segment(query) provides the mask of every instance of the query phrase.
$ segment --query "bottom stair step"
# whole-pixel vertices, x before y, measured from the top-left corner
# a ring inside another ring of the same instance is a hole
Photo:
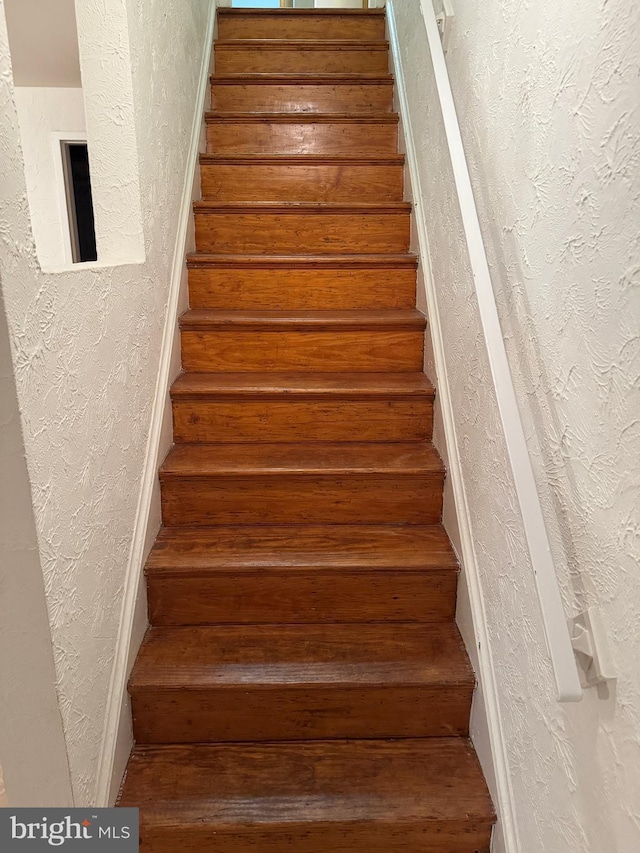
[[[472,853],[488,851],[494,814],[482,773],[470,743],[461,737],[423,740],[385,741],[356,741],[136,747],[132,753],[118,806],[141,808],[141,849],[149,853],[311,853]]]

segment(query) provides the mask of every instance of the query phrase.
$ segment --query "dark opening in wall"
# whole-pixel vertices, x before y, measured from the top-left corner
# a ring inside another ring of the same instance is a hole
[[[87,143],[61,142],[62,151],[72,256],[73,262],[77,263],[97,260],[96,239]]]

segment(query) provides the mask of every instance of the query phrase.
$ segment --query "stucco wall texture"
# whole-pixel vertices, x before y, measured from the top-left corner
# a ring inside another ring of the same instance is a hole
[[[493,392],[424,30],[418,25],[420,0],[394,2],[428,223],[430,251],[439,304],[464,477],[480,571],[522,853],[567,853],[633,853],[640,848],[640,465],[640,7],[635,0],[568,0],[558,5],[515,0],[454,0],[447,63],[506,343],[569,617],[593,604],[603,613],[618,682],[588,691],[580,705],[557,704],[535,592]]]
[[[93,803],[106,703],[120,615],[122,586],[129,554],[158,368],[164,316],[207,20],[208,0],[130,0],[126,3],[139,178],[146,259],[144,263],[44,274],[37,260],[30,220],[3,5],[0,1],[0,160],[2,167],[0,201],[0,272],[6,309],[53,644],[58,690],[76,804]],[[109,102],[109,62],[103,62],[103,100],[114,122],[119,120],[117,103]],[[94,13],[96,26],[104,27],[103,4],[94,0],[83,1],[83,23]],[[105,47],[121,53],[123,33],[114,32]]]

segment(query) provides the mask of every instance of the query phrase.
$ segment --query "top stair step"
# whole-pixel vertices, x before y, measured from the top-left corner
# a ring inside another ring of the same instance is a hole
[[[218,11],[218,35],[220,40],[239,39],[344,39],[370,41],[385,39],[385,24],[384,9],[315,9],[311,10],[295,9],[243,9],[221,8]]]

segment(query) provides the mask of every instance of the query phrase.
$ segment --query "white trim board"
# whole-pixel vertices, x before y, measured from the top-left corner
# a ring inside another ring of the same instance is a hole
[[[404,134],[409,181],[413,189],[414,214],[434,358],[437,377],[437,389],[449,459],[448,474],[451,483],[460,545],[460,556],[463,575],[461,590],[466,591],[467,605],[473,628],[473,637],[466,630],[464,638],[475,666],[478,683],[475,700],[476,705],[474,743],[492,793],[499,820],[493,839],[493,852],[519,853],[520,847],[516,822],[516,813],[505,743],[503,738],[499,701],[481,585],[462,470],[459,459],[452,399],[448,383],[445,351],[439,316],[437,293],[432,276],[426,218],[420,191],[420,171],[411,129],[411,117],[395,19],[394,0],[388,0],[386,7],[388,33],[401,125],[400,132]]]
[[[216,16],[216,1],[211,0],[187,160],[173,259],[169,295],[165,318],[159,368],[130,554],[125,579],[120,624],[106,710],[104,731],[98,770],[95,807],[113,806],[133,741],[127,687],[130,670],[147,626],[146,595],[143,571],[144,561],[159,526],[159,490],[157,476],[158,467],[171,442],[171,421],[169,387],[178,370],[177,319],[186,288],[186,259],[188,240],[192,238],[192,202],[199,189],[198,157],[201,147],[205,109],[212,56]]]
[[[55,182],[55,191],[57,197],[60,221],[61,242],[64,258],[64,264],[74,267],[78,265],[73,263],[69,222],[69,215],[62,156],[61,142],[82,142],[87,143],[87,131],[70,131],[66,132],[56,131],[50,131]]]

